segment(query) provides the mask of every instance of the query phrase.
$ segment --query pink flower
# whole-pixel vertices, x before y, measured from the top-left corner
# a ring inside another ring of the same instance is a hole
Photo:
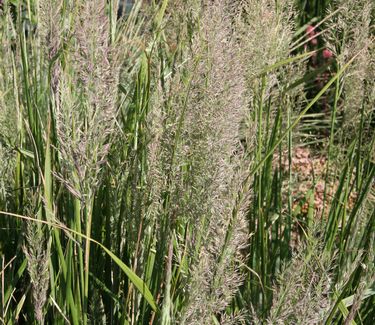
[[[308,25],[306,29],[306,31],[309,37],[311,37],[315,35],[315,27],[311,26],[313,25]]]
[[[333,53],[329,50],[328,49],[324,49],[322,54],[324,59],[329,59],[333,57]]]
[[[310,43],[313,45],[317,45],[318,44],[318,40],[315,38],[314,38],[310,40]]]
[[[308,25],[306,29],[307,37],[310,39],[309,42],[311,45],[316,46],[318,43],[318,41],[315,35],[315,27],[311,26],[313,25]]]

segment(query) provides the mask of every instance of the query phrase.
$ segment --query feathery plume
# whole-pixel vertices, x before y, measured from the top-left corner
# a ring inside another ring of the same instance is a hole
[[[32,222],[28,222],[26,228],[26,245],[24,246],[24,250],[28,263],[27,269],[28,269],[32,285],[32,296],[33,300],[35,317],[39,324],[44,324],[44,313],[43,308],[47,301],[47,294],[49,286],[49,270],[50,246],[46,241],[45,235],[42,227]]]

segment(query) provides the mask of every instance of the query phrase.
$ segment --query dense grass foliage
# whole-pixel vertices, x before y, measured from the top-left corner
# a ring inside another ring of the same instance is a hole
[[[375,148],[374,125],[375,90],[374,5],[371,0],[307,1],[268,0],[183,0],[135,1],[133,7],[114,0],[0,0],[0,322],[8,324],[373,324],[375,313]]]

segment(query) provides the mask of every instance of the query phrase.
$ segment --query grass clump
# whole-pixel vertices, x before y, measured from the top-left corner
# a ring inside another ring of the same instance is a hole
[[[123,1],[103,1],[40,0],[10,1],[0,1],[0,159],[0,209],[1,299],[0,318],[3,324],[252,324],[256,323],[287,324],[323,323],[332,324],[370,324],[374,314],[374,224],[373,49],[373,5],[368,0],[351,6],[341,1],[296,6],[290,1],[249,0],[233,1],[138,1],[122,16]]]

